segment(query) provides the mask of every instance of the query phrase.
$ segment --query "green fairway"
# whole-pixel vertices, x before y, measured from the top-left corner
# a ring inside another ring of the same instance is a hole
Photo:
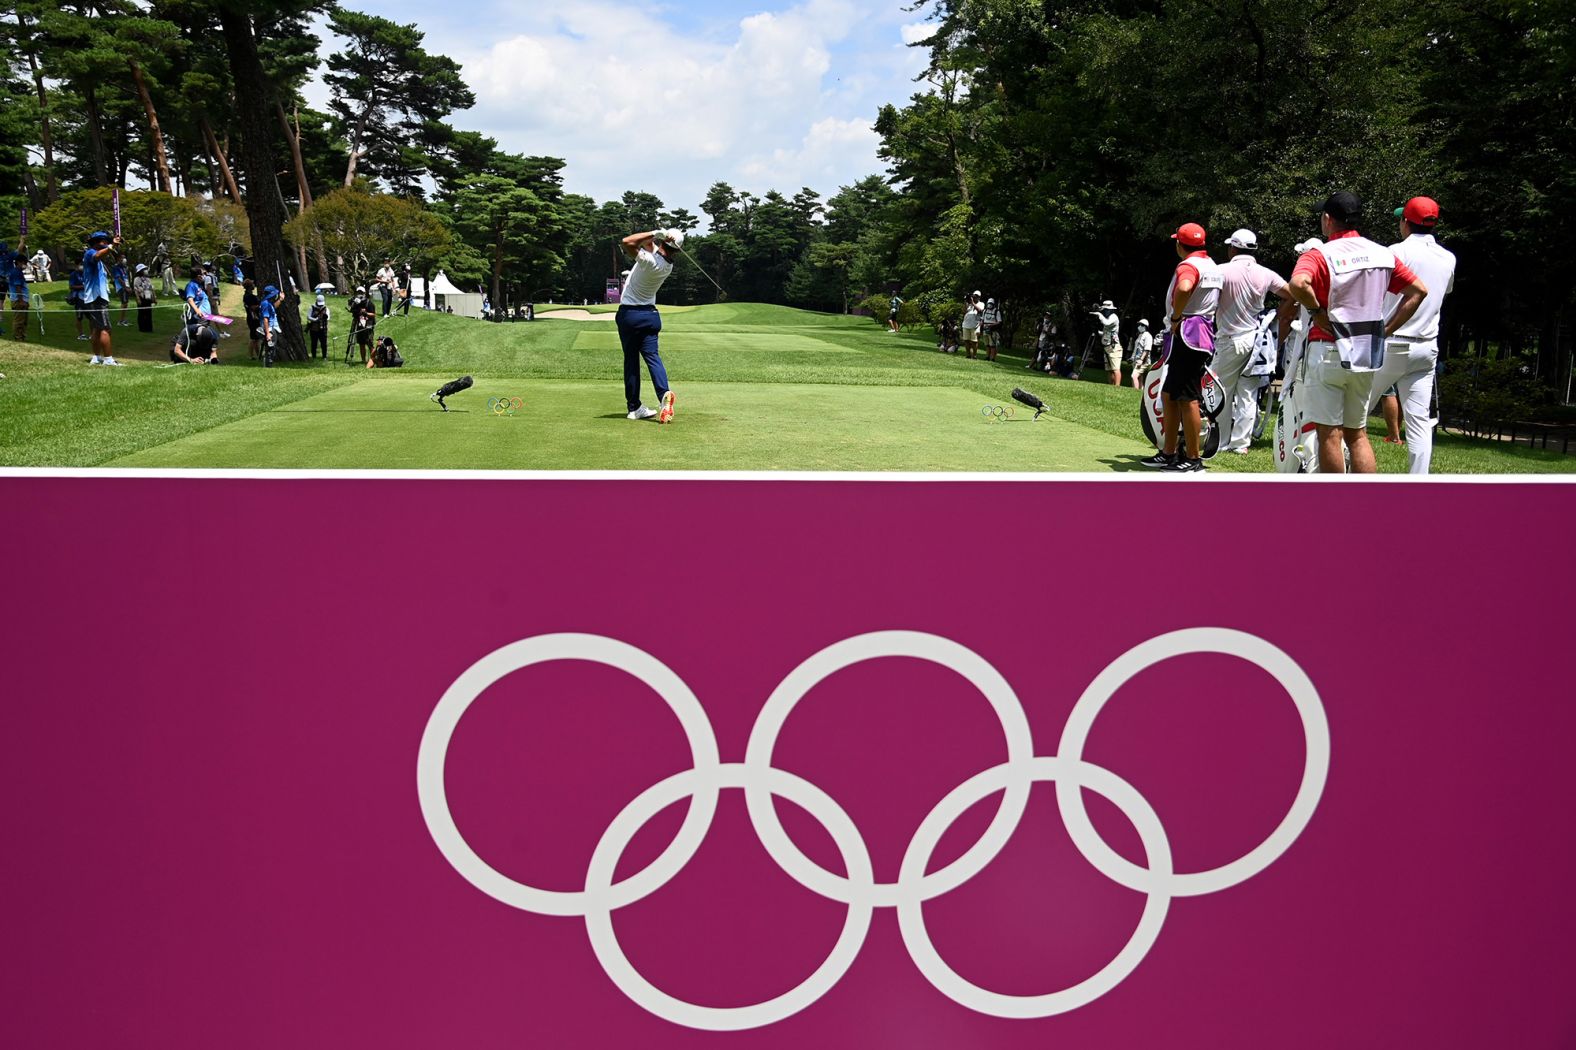
[[[665,309],[662,349],[680,405],[673,426],[624,419],[621,352],[610,321],[555,319],[501,325],[423,312],[382,320],[378,333],[394,336],[409,364],[401,371],[372,371],[344,365],[346,309],[337,298],[330,359],[265,368],[248,359],[243,329],[221,344],[222,367],[163,367],[178,314],[160,314],[156,334],[114,328],[115,350],[126,369],[89,368],[69,314],[47,314],[48,335],[40,340],[35,318],[28,347],[0,339],[0,462],[11,465],[302,468],[930,471],[1130,471],[1149,450],[1137,426],[1138,391],[1092,381],[1068,382],[1026,372],[1022,356],[991,363],[936,353],[929,331],[891,335],[870,320],[746,303]],[[1571,470],[1576,461],[1556,453],[1444,436],[1434,463],[1440,473],[1535,473]],[[476,376],[476,387],[455,397],[447,415],[426,399],[438,385],[463,373]],[[1235,473],[1271,470],[1267,443],[1248,456],[1218,458],[1212,469]],[[1009,397],[1016,385],[1047,399],[1051,413],[1037,422]],[[1404,450],[1379,445],[1381,471],[1404,471]],[[1009,423],[986,422],[981,407],[1011,404],[1017,414]],[[512,415],[494,416],[487,400],[520,397],[522,407]],[[44,289],[57,309],[62,285]]]
[[[1102,457],[1141,458],[1148,450],[1139,440],[1117,438],[1048,417],[1032,423],[1029,411],[1001,423],[986,422],[978,394],[957,388],[699,383],[685,385],[676,425],[627,421],[619,390],[606,383],[485,379],[453,399],[446,415],[427,400],[434,384],[418,376],[393,376],[344,387],[114,460],[114,465],[243,467],[279,461],[310,468],[479,468],[690,469],[698,462],[723,470],[972,470],[984,462],[1006,471],[1080,470]],[[524,405],[510,416],[493,412],[488,400],[518,397]]]

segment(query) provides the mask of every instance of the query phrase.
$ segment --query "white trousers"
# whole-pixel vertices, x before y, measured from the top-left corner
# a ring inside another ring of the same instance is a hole
[[[1409,474],[1426,474],[1430,472],[1433,433],[1436,422],[1430,415],[1438,355],[1437,340],[1409,340],[1393,336],[1387,339],[1384,365],[1375,373],[1370,414],[1376,406],[1382,394],[1392,385],[1397,386],[1401,411],[1404,419]]]
[[[1244,335],[1222,340],[1217,343],[1212,366],[1221,386],[1225,405],[1217,425],[1221,433],[1228,436],[1221,446],[1222,451],[1248,447],[1254,414],[1255,395],[1259,384],[1254,380],[1244,381],[1243,372],[1253,353],[1254,333]]]

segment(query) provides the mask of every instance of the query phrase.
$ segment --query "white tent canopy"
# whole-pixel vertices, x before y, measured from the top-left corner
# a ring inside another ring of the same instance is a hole
[[[451,282],[441,270],[433,279],[431,287],[431,307],[439,311],[452,308],[454,314],[476,318],[480,318],[483,295],[479,293],[465,293]],[[417,294],[413,285],[412,294]]]
[[[465,294],[448,279],[445,273],[439,271],[432,281],[431,293],[435,295],[458,295]]]

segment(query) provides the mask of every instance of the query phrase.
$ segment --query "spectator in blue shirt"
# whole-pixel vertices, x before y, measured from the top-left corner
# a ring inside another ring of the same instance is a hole
[[[26,253],[20,249],[15,255],[8,258],[7,288],[11,300],[12,320],[12,337],[19,342],[26,342],[28,312],[30,308],[30,294],[23,267]],[[0,251],[0,255],[8,254]]]
[[[107,260],[113,261],[118,255],[120,238],[103,231],[96,231],[87,238],[87,246],[82,258],[83,288],[82,293],[83,307],[81,311],[91,330],[92,355],[88,364],[95,365],[120,366],[113,357],[109,313],[111,281]]]
[[[277,306],[283,301],[284,295],[274,286],[270,285],[263,288],[262,299],[259,309],[263,339],[263,356],[265,367],[272,367],[275,359],[275,352],[279,330],[279,323],[277,315]]]
[[[185,322],[189,326],[203,322],[207,316],[213,313],[203,282],[204,268],[200,264],[193,267],[190,278],[182,294],[186,305],[185,314]]]

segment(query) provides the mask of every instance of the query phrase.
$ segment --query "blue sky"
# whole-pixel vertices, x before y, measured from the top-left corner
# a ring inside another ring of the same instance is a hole
[[[806,184],[828,197],[840,186],[881,170],[871,123],[880,104],[907,100],[926,56],[904,42],[926,35],[901,0],[705,0],[684,4],[643,4],[617,0],[376,0],[354,5],[358,9],[422,27],[429,48],[458,60],[479,100],[475,108],[455,116],[455,124],[494,136],[510,151],[565,157],[566,189],[605,201],[629,189],[653,191],[668,205],[693,210],[716,180],[760,194],[773,187],[790,195]],[[325,97],[317,87],[309,94],[317,105]]]

